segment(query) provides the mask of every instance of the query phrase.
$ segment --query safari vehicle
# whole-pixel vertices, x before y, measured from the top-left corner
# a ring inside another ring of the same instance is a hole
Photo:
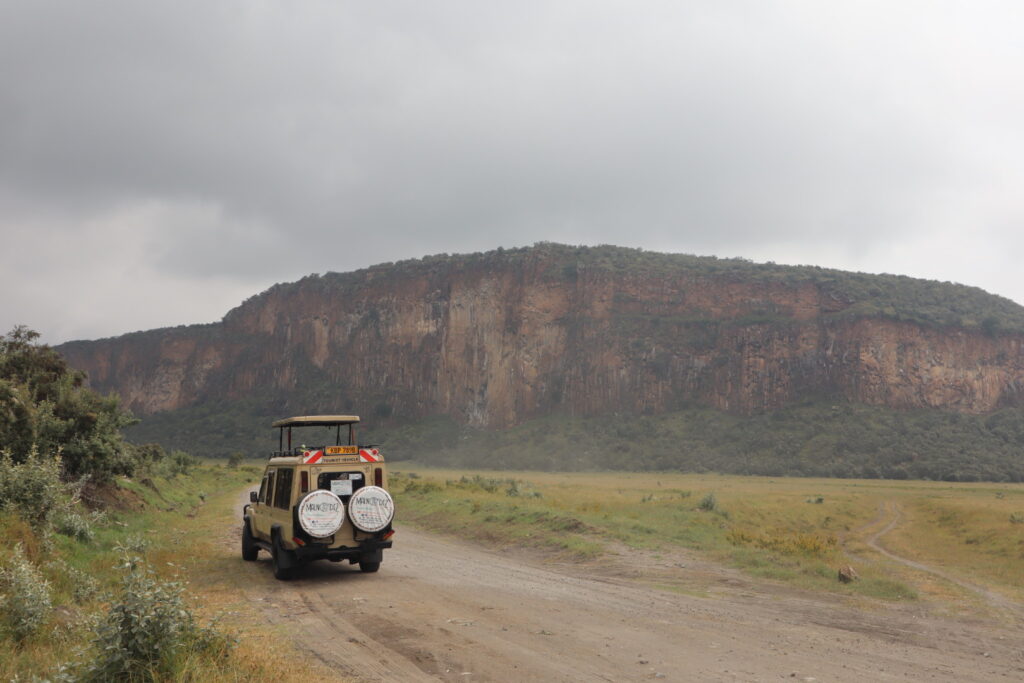
[[[272,427],[279,430],[278,450],[271,454],[258,492],[250,492],[250,503],[245,506],[241,546],[242,560],[255,561],[261,549],[272,556],[275,577],[282,580],[291,578],[296,568],[306,562],[321,559],[358,563],[361,572],[376,572],[380,567],[383,550],[392,546],[394,503],[387,490],[386,467],[378,446],[356,444],[358,416],[330,415],[294,417],[273,422]],[[301,435],[302,439],[293,439],[293,429]],[[313,442],[325,445],[305,445]]]

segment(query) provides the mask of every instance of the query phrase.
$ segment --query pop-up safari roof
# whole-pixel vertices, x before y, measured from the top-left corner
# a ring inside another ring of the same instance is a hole
[[[348,415],[323,415],[319,416],[301,416],[288,418],[271,423],[273,428],[279,428],[309,426],[328,426],[347,425],[357,423],[361,420],[358,416]]]

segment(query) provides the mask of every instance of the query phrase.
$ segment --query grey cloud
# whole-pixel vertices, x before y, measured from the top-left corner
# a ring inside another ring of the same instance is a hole
[[[921,263],[906,263],[907,272],[955,261],[929,251],[929,233],[969,234],[973,217],[1012,226],[1019,217],[1003,198],[969,199],[1001,179],[1019,178],[1024,87],[1019,77],[1021,13],[1013,3],[975,3],[967,13],[956,3],[721,2],[628,4],[616,2],[435,3],[129,2],[37,2],[0,5],[0,193],[33,215],[60,215],[46,229],[72,231],[110,215],[133,215],[147,269],[167,283],[217,277],[240,287],[441,251],[470,251],[542,240],[619,244],[723,255],[794,254],[836,266],[882,271],[887,242],[920,244]],[[996,254],[1010,227],[985,231]],[[970,280],[984,270],[964,268],[948,278]]]

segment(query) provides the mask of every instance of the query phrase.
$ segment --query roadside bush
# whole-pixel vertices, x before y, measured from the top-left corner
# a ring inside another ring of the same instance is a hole
[[[710,492],[704,496],[698,504],[698,509],[709,512],[713,512],[718,510],[718,504],[716,496],[713,492]]]
[[[33,448],[22,463],[16,463],[9,452],[0,453],[0,506],[13,510],[37,531],[42,532],[49,530],[55,517],[67,509],[74,500],[73,492],[60,480],[61,462],[59,457],[40,456]]]
[[[63,569],[67,577],[71,587],[71,596],[75,603],[80,604],[88,603],[100,594],[100,585],[98,580],[89,574],[67,564]]]
[[[55,524],[55,530],[59,533],[66,536],[77,539],[83,543],[89,543],[93,540],[95,535],[90,520],[86,517],[71,510],[65,510],[57,516]]]
[[[118,474],[131,474],[135,464],[134,452],[123,440],[121,429],[135,422],[129,414],[121,411],[116,396],[101,396],[84,386],[85,374],[69,367],[63,357],[49,346],[38,343],[39,333],[19,325],[6,335],[0,336],[0,440],[15,462],[22,462],[34,451],[46,453],[62,452],[62,475],[66,480],[87,476],[97,481],[108,481]]]
[[[127,444],[135,461],[140,469],[144,471],[151,471],[154,465],[166,459],[167,453],[161,445],[156,443],[146,443],[142,444]]]
[[[0,602],[3,626],[13,639],[20,642],[37,632],[46,622],[52,609],[52,604],[49,585],[32,563],[26,557],[23,547],[20,543],[15,546],[4,567],[0,571]]]
[[[183,451],[172,451],[167,462],[168,462],[170,476],[186,475],[195,467],[199,465],[199,459]]]
[[[227,466],[232,469],[237,468],[243,463],[244,459],[244,454],[238,451],[234,451],[229,457],[227,462]]]
[[[94,643],[95,657],[83,667],[79,680],[95,682],[117,680],[152,681],[176,678],[192,655],[197,653],[226,654],[233,642],[210,626],[200,626],[183,601],[183,584],[172,581],[161,581],[140,558],[124,552],[122,590],[111,606],[107,615],[98,628]]]

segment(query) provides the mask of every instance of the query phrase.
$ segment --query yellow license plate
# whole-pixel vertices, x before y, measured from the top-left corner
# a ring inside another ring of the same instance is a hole
[[[353,454],[358,454],[358,447],[354,445],[349,446],[334,446],[326,448],[326,455]]]

